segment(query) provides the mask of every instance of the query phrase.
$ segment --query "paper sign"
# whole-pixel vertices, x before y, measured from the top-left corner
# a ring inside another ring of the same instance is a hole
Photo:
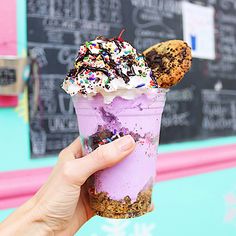
[[[192,49],[192,53],[193,57],[215,60],[215,43],[214,20],[214,7],[206,7],[183,1],[182,4],[183,26],[184,40],[190,45]]]
[[[23,86],[24,84],[23,79],[22,79],[25,67],[27,63],[27,59],[25,58],[20,58],[12,56],[10,57],[0,57],[0,95],[16,95],[20,94],[23,90]]]

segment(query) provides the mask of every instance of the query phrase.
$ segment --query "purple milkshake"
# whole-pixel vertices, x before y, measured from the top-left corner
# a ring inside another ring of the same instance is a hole
[[[156,171],[157,147],[158,149],[160,131],[161,117],[165,102],[166,89],[158,88],[151,70],[147,65],[143,56],[137,53],[135,49],[128,43],[120,39],[107,39],[100,37],[81,46],[75,64],[75,68],[69,72],[63,84],[64,90],[73,96],[73,101],[78,120],[79,130],[83,143],[85,153],[89,153],[101,145],[105,144],[125,135],[130,134],[136,142],[136,148],[131,154],[117,165],[98,172],[93,175],[90,182],[93,184],[89,187],[90,204],[97,214],[101,216],[113,218],[130,218],[140,216],[148,212],[150,208],[152,189]]]
[[[80,134],[83,139],[84,145],[86,152],[90,152],[99,146],[126,134],[130,134],[136,141],[136,149],[125,159],[115,166],[102,171],[97,172],[93,177],[94,188],[90,188],[90,197],[92,208],[100,215],[115,218],[129,218],[142,215],[148,212],[151,202],[151,195],[153,182],[155,177],[156,169],[157,150],[158,146],[161,120],[161,115],[164,107],[165,99],[165,91],[157,93],[156,98],[148,99],[145,94],[133,100],[128,100],[118,97],[113,100],[110,104],[104,104],[102,97],[98,95],[91,100],[86,99],[76,96],[73,99],[79,126]]]

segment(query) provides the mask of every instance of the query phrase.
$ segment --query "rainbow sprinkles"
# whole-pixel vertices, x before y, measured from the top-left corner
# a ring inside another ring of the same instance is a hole
[[[145,93],[148,90],[158,87],[155,79],[143,56],[137,53],[135,49],[128,43],[124,41],[119,37],[118,38],[108,39],[101,36],[94,40],[86,43],[80,47],[73,69],[69,72],[64,81],[62,86],[65,91],[72,96],[76,94],[86,97],[93,96],[99,93],[105,96],[109,96],[108,94],[115,96],[121,95],[121,97],[127,96]]]

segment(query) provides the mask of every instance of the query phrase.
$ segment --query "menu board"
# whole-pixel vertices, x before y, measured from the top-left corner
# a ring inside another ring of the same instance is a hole
[[[60,86],[67,72],[72,66],[79,47],[82,43],[99,35],[103,35],[109,37],[112,35],[118,35],[123,26],[122,11],[122,6],[121,2],[112,0],[95,0],[91,1],[75,0],[27,0],[28,46],[28,50],[30,57],[36,61],[38,67],[39,95],[36,102],[35,95],[36,91],[35,87],[36,79],[32,75],[29,84],[30,131],[31,151],[32,157],[37,157],[56,154],[75,139],[78,135],[78,131],[77,122],[70,96],[63,91]]]
[[[204,69],[201,93],[201,125],[199,133],[200,137],[235,135],[236,133],[236,89],[236,1],[232,0],[220,0],[216,1],[209,1],[211,5],[215,7],[215,26],[216,48],[216,59],[213,61],[205,61],[202,68]]]
[[[202,128],[204,136],[210,136],[208,135],[214,136],[217,134],[220,136],[224,136],[226,133],[234,135],[236,131],[236,91],[228,90],[215,91],[206,89],[202,89],[202,98],[203,102],[202,111],[203,118],[202,119]]]
[[[182,1],[174,0],[70,0],[27,0],[28,42],[28,51],[30,55],[37,63],[38,67],[39,94],[37,103],[35,106],[35,86],[36,80],[33,75],[29,83],[29,101],[30,115],[31,149],[32,157],[46,156],[57,153],[78,136],[77,122],[72,103],[69,96],[63,92],[60,86],[67,72],[73,65],[79,46],[83,43],[100,35],[107,37],[118,36],[123,27],[125,31],[123,38],[128,41],[140,52],[153,44],[170,39],[183,39],[182,12]],[[216,115],[215,107],[230,110],[230,115],[226,114],[224,118],[229,124],[235,117],[235,107],[233,91],[236,90],[236,5],[234,0],[206,0],[200,2],[205,6],[214,6],[215,12],[216,60],[209,60],[194,58],[191,70],[186,76],[183,82],[176,86],[168,92],[166,105],[163,115],[161,135],[161,142],[166,143],[225,135],[236,135],[235,125],[228,125],[226,129],[210,125],[213,121],[223,119],[220,114]],[[212,100],[213,96],[217,97],[217,102]],[[199,1],[191,1],[191,2],[199,5]]]

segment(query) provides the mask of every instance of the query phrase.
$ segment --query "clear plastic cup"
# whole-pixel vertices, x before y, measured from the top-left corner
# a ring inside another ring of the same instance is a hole
[[[152,190],[156,172],[157,151],[159,142],[161,119],[166,97],[166,90],[158,90],[156,97],[148,97],[144,94],[133,100],[127,100],[117,96],[110,104],[105,104],[101,95],[97,95],[89,99],[83,98],[77,95],[73,97],[73,101],[77,116],[80,135],[83,142],[84,152],[88,153],[94,150],[99,146],[112,141],[124,135],[129,134],[136,140],[136,148],[129,156],[115,166],[103,170],[96,173],[91,177],[89,186],[90,206],[100,216],[112,218],[131,218],[139,216],[149,212],[151,203]]]

